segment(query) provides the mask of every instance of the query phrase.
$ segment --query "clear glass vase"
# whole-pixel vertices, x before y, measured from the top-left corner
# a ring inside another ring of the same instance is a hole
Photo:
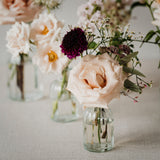
[[[43,85],[41,82],[41,75],[37,67],[32,64],[31,58],[25,55],[20,55],[19,57],[13,60],[13,59],[9,62],[8,67],[8,84],[7,82],[8,88],[8,94],[10,99],[18,101],[33,101],[42,98],[43,94]]]
[[[78,119],[81,117],[81,111],[80,104],[78,102],[70,92],[65,89],[66,87],[66,82],[63,86],[63,80],[54,80],[51,85],[50,90],[50,97],[53,101],[53,110],[52,119],[57,122],[61,122],[63,123],[77,120]]]
[[[83,140],[84,148],[89,151],[94,152],[104,152],[112,149],[114,145],[114,139],[113,130],[114,132],[113,123],[113,119],[111,111],[108,107],[107,109],[95,107],[88,107],[86,106],[83,117]]]

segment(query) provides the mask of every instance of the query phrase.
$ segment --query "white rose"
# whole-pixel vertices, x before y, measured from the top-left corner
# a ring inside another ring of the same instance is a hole
[[[69,59],[61,52],[60,43],[58,42],[53,42],[55,43],[44,44],[42,47],[38,48],[38,53],[34,56],[32,60],[33,60],[33,64],[36,64],[40,69],[42,73],[53,73],[58,75],[62,73],[63,70],[67,65],[69,61]]]
[[[6,39],[8,43],[7,42],[7,47],[9,51],[13,56],[14,57],[15,57],[22,53],[28,54],[30,47],[29,38],[30,32],[29,25],[22,22],[23,23],[16,22],[12,27],[7,33]]]
[[[62,31],[63,26],[62,22],[58,21],[53,14],[54,13],[50,14],[44,13],[42,14],[40,14],[38,19],[35,19],[31,24],[31,33],[30,37],[36,44],[40,46],[44,44],[44,43],[48,43],[52,41],[52,42],[57,40],[58,38],[59,40],[61,29]]]
[[[79,64],[72,69],[70,73],[69,78],[67,89],[73,93],[80,102],[81,103],[88,106],[91,106],[106,107],[110,101],[114,98],[118,98],[120,96],[120,92],[123,87],[124,79],[124,75],[122,70],[122,66],[121,66],[115,61],[106,53],[105,54],[96,56],[94,55],[89,55],[85,56]]]

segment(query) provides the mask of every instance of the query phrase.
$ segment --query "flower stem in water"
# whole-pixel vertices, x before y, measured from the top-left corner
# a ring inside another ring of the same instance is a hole
[[[60,92],[58,93],[57,100],[53,102],[53,107],[52,118],[53,118],[58,108],[58,102],[62,96],[67,82],[67,72],[68,66],[63,70],[62,74],[63,76],[63,80],[62,80]]]
[[[24,100],[24,59],[22,54],[20,54],[20,64],[18,65],[16,65],[17,79],[17,85],[20,90],[21,94],[21,99]]]

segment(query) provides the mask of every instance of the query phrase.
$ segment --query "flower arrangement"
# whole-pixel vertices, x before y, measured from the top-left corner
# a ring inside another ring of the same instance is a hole
[[[62,51],[69,59],[73,60],[79,56],[81,56],[80,62],[76,65],[73,68],[70,72],[68,81],[67,88],[79,101],[85,109],[84,114],[84,145],[86,149],[92,151],[101,152],[112,149],[114,141],[113,136],[113,128],[112,124],[113,120],[110,110],[108,108],[109,103],[115,98],[119,98],[121,93],[122,94],[131,98],[132,98],[134,102],[138,102],[137,97],[131,97],[128,93],[132,91],[141,94],[143,89],[148,86],[151,88],[152,82],[149,83],[144,80],[145,75],[138,70],[136,66],[141,66],[138,56],[138,51],[134,51],[134,47],[133,42],[134,33],[129,33],[128,28],[122,29],[117,27],[115,32],[110,32],[112,27],[108,19],[102,20],[100,28],[95,22],[96,34],[90,31],[88,27],[84,30],[81,28],[77,27],[68,32],[64,37],[62,41],[61,47]],[[87,109],[91,107],[91,110]]]
[[[115,1],[107,0],[108,1],[102,0],[89,0],[89,1],[79,7],[77,13],[79,18],[78,21],[78,25],[84,29],[86,26],[89,27],[92,32],[96,30],[96,28],[92,21],[96,22],[98,26],[101,26],[101,20],[103,20],[105,18],[110,18],[110,23],[112,27],[112,30],[114,30],[117,25],[125,26],[127,24],[130,17],[130,12],[129,7],[132,2],[132,0],[128,1],[124,0],[113,0]]]
[[[137,65],[142,66],[137,56],[139,52],[133,51],[134,47],[132,43],[131,34],[135,33],[129,33],[127,30],[123,32],[119,29],[115,32],[113,36],[110,36],[108,31],[111,27],[107,19],[101,26],[99,29],[97,26],[98,35],[86,30],[84,31],[80,28],[73,29],[65,35],[61,45],[62,51],[70,59],[81,55],[82,59],[81,62],[70,72],[70,76],[67,88],[83,103],[98,103],[106,105],[115,97],[119,97],[120,93],[127,95],[126,92],[131,91],[142,93],[142,89],[146,86],[151,86],[151,84],[144,81],[142,78],[146,76],[136,69]],[[134,83],[130,78],[134,76],[136,81]],[[78,30],[82,31],[80,33],[76,32]],[[129,68],[129,63],[133,63],[130,66]],[[81,53],[77,52],[81,49]],[[101,96],[104,100],[105,102],[102,101]],[[137,100],[133,98],[134,102]],[[65,42],[66,37],[67,37],[67,41]],[[93,96],[97,96],[97,100],[95,97]],[[122,91],[123,87],[125,89]],[[70,35],[74,35],[74,39],[73,36]],[[93,97],[93,99],[89,96]]]

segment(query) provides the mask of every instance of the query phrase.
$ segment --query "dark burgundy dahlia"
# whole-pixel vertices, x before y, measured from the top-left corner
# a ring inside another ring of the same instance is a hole
[[[60,47],[61,47],[62,53],[63,53],[70,59],[72,59],[78,56],[80,56],[84,50],[87,50],[88,43],[86,39],[86,37],[84,31],[80,28],[75,28],[73,29],[64,36],[62,43]]]

